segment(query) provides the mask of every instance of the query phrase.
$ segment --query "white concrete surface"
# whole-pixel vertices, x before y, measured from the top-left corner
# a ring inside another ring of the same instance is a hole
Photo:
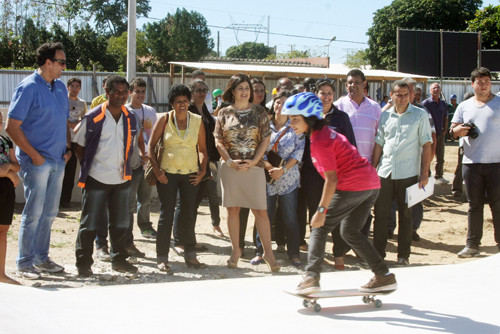
[[[0,284],[0,333],[203,333],[397,333],[478,333],[483,334],[500,333],[500,314],[498,310],[500,269],[500,255],[456,265],[415,267],[394,269],[400,287],[394,294],[380,297],[384,304],[380,309],[362,303],[361,297],[326,299],[320,302],[323,308],[320,314],[302,307],[302,300],[286,294],[282,291],[293,289],[300,279],[300,276],[270,275],[268,277],[135,285],[70,289],[41,289]],[[372,276],[368,270],[329,273],[322,276],[322,289],[355,288],[365,283]]]

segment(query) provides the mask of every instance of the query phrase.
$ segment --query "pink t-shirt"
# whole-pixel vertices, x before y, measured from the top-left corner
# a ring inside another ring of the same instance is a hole
[[[362,191],[376,189],[380,189],[380,181],[376,171],[371,165],[366,158],[362,157],[354,146],[350,144],[346,137],[325,125],[322,130],[314,132],[310,138],[311,156],[314,166],[324,179],[324,171],[336,170],[338,180],[337,189],[341,191]]]

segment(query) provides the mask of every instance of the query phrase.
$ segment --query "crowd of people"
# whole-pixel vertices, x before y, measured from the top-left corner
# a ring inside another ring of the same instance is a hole
[[[336,99],[336,85],[332,80],[307,78],[296,86],[289,78],[279,78],[272,98],[266,103],[266,84],[241,73],[233,75],[224,90],[216,89],[211,93],[202,71],[194,71],[189,85],[175,84],[168,91],[169,112],[160,114],[144,103],[148,84],[138,77],[128,82],[123,76],[111,75],[102,82],[105,93],[92,100],[90,111],[79,95],[82,80],[72,77],[66,85],[59,80],[67,62],[62,43],[46,43],[38,48],[36,58],[39,68],[16,87],[8,113],[5,130],[10,137],[0,137],[0,282],[19,283],[5,274],[6,234],[12,220],[15,200],[14,189],[22,179],[26,203],[22,212],[17,259],[17,277],[37,280],[42,272],[59,273],[65,269],[49,257],[51,225],[60,208],[70,208],[76,168],[80,162],[78,186],[82,188],[81,215],[75,247],[76,267],[80,276],[91,277],[94,259],[111,262],[112,270],[134,274],[138,269],[127,258],[146,256],[134,244],[133,228],[135,216],[142,237],[155,239],[157,269],[170,275],[169,254],[171,248],[183,255],[187,267],[203,270],[208,265],[197,260],[197,252],[205,250],[196,241],[197,210],[203,198],[208,197],[213,232],[223,238],[219,208],[220,204],[227,209],[227,225],[232,248],[226,267],[235,269],[244,251],[244,241],[249,212],[253,212],[255,255],[250,264],[266,263],[272,273],[281,270],[272,250],[273,234],[279,250],[286,251],[291,265],[306,271],[295,292],[302,294],[318,291],[326,241],[331,233],[336,270],[344,270],[344,255],[352,248],[362,265],[370,268],[375,276],[359,290],[371,292],[397,289],[396,279],[385,262],[387,241],[399,225],[396,265],[410,265],[411,242],[419,239],[417,231],[423,217],[422,203],[409,208],[405,201],[406,188],[414,184],[424,189],[429,182],[431,160],[436,156],[435,182],[447,183],[443,176],[445,135],[461,141],[463,179],[469,203],[467,242],[459,257],[477,256],[482,235],[484,203],[492,208],[495,239],[500,251],[500,152],[491,137],[500,126],[500,98],[491,92],[491,73],[485,68],[475,69],[471,75],[474,97],[459,104],[447,105],[441,98],[441,87],[436,83],[430,86],[430,97],[421,103],[416,82],[410,78],[395,81],[381,105],[368,96],[366,79],[362,70],[352,69],[346,76],[346,95]],[[160,214],[156,230],[150,218],[153,187],[158,191]],[[301,249],[309,251],[305,266],[300,256]],[[450,129],[447,120],[451,109],[454,113]],[[373,242],[368,238],[373,219]],[[218,179],[223,202],[219,204]],[[309,245],[304,240],[310,227]],[[461,193],[461,184],[454,191]]]

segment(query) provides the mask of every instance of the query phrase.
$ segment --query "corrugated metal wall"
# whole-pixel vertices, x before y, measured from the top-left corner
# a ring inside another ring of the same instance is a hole
[[[150,76],[146,73],[138,73],[138,77],[142,77],[148,82],[148,87],[146,103],[155,107],[159,113],[166,111],[168,103],[168,92],[171,85],[171,79],[169,74],[161,74],[155,73]],[[103,94],[102,84],[102,80],[107,76],[114,73],[100,72],[86,72],[64,71],[61,80],[65,82],[72,77],[79,77],[82,81],[82,89],[79,97],[90,103],[97,94],[93,91],[93,79],[98,90],[98,94]],[[32,71],[12,70],[0,70],[0,108],[8,108],[12,95],[13,90],[21,80],[32,73]],[[443,93],[447,101],[452,94],[456,94],[458,98],[457,101],[459,103],[463,100],[463,96],[466,91],[473,91],[469,81],[445,80],[442,86]],[[218,88],[225,90],[230,77],[225,75],[207,75],[206,81],[211,91]],[[374,99],[380,99],[377,93],[383,84],[379,81],[374,82],[370,82],[369,95]],[[271,92],[276,83],[278,78],[266,78],[264,81],[268,92],[267,99],[271,99]],[[428,87],[434,82],[440,82],[433,80],[429,80],[427,84],[421,84],[424,93],[428,93]],[[384,82],[384,94],[389,96],[391,82]],[[492,92],[497,93],[500,89],[500,80],[493,83]],[[179,74],[175,74],[172,84],[177,84],[182,82],[182,76]],[[345,82],[341,81],[338,95],[346,94],[345,87]],[[186,75],[183,82],[188,83],[192,77]],[[293,79],[294,82],[299,83],[300,79]],[[150,81],[153,85],[149,85]]]

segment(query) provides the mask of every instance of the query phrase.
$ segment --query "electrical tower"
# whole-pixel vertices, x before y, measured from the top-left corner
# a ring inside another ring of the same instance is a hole
[[[268,16],[268,27],[264,26],[263,24],[265,17],[262,17],[259,23],[255,24],[235,23],[234,19],[230,15],[231,24],[226,28],[233,29],[235,36],[237,44],[239,45],[241,44],[238,38],[239,31],[254,32],[256,37],[254,42],[256,42],[261,32],[267,32],[267,46],[269,46],[269,37],[270,29],[269,31],[270,20]]]

